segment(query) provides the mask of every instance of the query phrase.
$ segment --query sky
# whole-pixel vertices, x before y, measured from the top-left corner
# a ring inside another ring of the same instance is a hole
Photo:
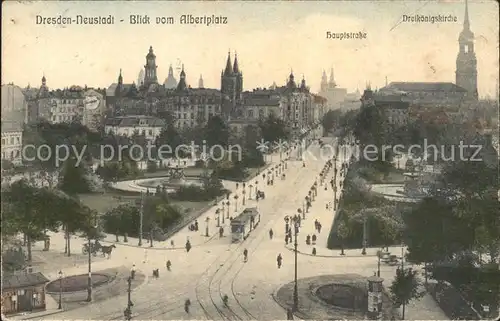
[[[322,71],[333,68],[338,86],[352,91],[364,89],[369,81],[372,88],[383,87],[386,81],[432,81],[454,82],[458,39],[464,17],[465,1],[401,1],[381,1],[324,1],[216,2],[210,1],[188,2],[123,1],[109,2],[94,2],[8,1],[2,3],[2,83],[12,83],[22,86],[39,86],[41,77],[45,74],[49,88],[61,88],[73,85],[100,87],[107,87],[116,81],[121,68],[125,83],[136,82],[150,45],[154,48],[160,83],[167,77],[169,64],[173,65],[177,80],[180,66],[184,64],[188,84],[196,87],[201,74],[206,88],[220,88],[220,72],[224,68],[228,52],[237,52],[245,90],[269,86],[274,82],[283,86],[291,70],[299,81],[303,75],[313,91],[319,91]],[[498,2],[494,0],[470,1],[468,6],[471,28],[476,37],[475,48],[478,64],[478,90],[480,96],[495,96],[498,88],[499,62],[499,31]],[[73,25],[60,26],[36,24],[36,15],[47,17],[68,16],[115,16],[115,25]],[[401,23],[404,14],[451,15],[457,16],[458,22],[426,23]],[[183,25],[179,23],[180,16],[185,14],[196,16],[227,16],[227,25]],[[366,39],[326,39],[326,32],[366,32]],[[151,18],[151,25],[130,25],[128,16],[136,14],[147,15]],[[175,25],[156,24],[155,18],[163,16],[175,18]]]

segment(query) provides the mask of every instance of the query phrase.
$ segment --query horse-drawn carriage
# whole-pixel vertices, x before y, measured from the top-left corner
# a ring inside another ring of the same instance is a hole
[[[95,243],[90,242],[90,249],[89,247],[89,243],[84,243],[82,247],[82,253],[84,254],[88,254],[89,252],[93,255],[95,256],[101,248],[101,244],[96,239]]]
[[[90,242],[90,250],[89,247],[89,243],[87,243],[83,244],[82,251],[83,254],[88,254],[89,252],[94,256],[96,256],[99,251],[101,251],[103,256],[109,255],[108,256],[108,258],[110,258],[113,248],[117,247],[113,244],[109,246],[102,246],[98,240],[96,240],[95,243]]]

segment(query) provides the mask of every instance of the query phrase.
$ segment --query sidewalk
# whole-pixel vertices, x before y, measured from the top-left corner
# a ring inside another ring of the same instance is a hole
[[[305,218],[301,222],[298,238],[298,252],[302,254],[308,254],[312,255],[313,248],[316,248],[316,256],[328,257],[335,256],[340,253],[340,250],[331,250],[327,248],[327,243],[330,230],[337,213],[338,207],[334,211],[333,206],[333,198],[335,193],[337,203],[343,191],[339,183],[345,179],[340,174],[341,166],[344,160],[344,154],[342,151],[338,157],[338,161],[333,163],[337,165],[337,172],[336,181],[337,193],[333,192],[330,182],[334,176],[334,168],[330,169],[322,184],[318,175],[317,182],[317,195],[313,198],[312,205],[309,212],[305,213]],[[306,235],[312,236],[316,235],[317,238],[315,244],[311,240],[311,245],[306,245]],[[314,220],[318,220],[322,226],[320,234],[315,228]],[[285,247],[293,249],[293,240]],[[284,240],[284,233],[278,233],[278,237]],[[350,158],[350,149],[346,156],[346,160]],[[327,210],[326,206],[329,202],[331,206]],[[350,250],[349,253],[355,250]]]
[[[153,247],[149,247],[149,240],[143,237],[142,246],[138,246],[138,238],[128,237],[128,243],[123,243],[123,236],[119,236],[120,242],[116,242],[116,237],[109,233],[103,241],[105,243],[155,250],[172,250],[185,249],[185,245],[188,239],[192,247],[200,246],[219,239],[219,228],[223,226],[224,232],[224,236],[230,236],[230,222],[229,218],[239,214],[244,208],[251,207],[255,207],[259,204],[255,200],[255,193],[256,185],[259,190],[273,188],[273,186],[267,186],[262,179],[261,175],[268,172],[272,168],[280,163],[279,153],[275,153],[268,155],[269,162],[252,178],[245,182],[246,189],[245,200],[243,205],[243,183],[225,180],[222,181],[225,188],[231,193],[229,201],[229,209],[227,205],[221,205],[229,200],[224,198],[202,213],[196,220],[199,226],[198,231],[190,231],[188,225],[164,241],[153,241]],[[219,207],[220,211],[219,225],[218,227],[216,211]],[[146,189],[138,186],[133,189]],[[238,195],[238,200],[234,199],[234,195]],[[275,177],[275,185],[279,180]],[[253,186],[250,192],[250,185]],[[208,236],[206,234],[208,226]],[[258,184],[254,183],[258,180]]]

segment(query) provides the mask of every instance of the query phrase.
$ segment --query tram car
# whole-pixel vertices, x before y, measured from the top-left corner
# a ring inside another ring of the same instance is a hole
[[[236,217],[231,220],[231,237],[232,243],[238,243],[244,241],[248,236],[251,231],[259,224],[260,220],[260,214],[255,206],[252,208],[247,208],[244,210]]]

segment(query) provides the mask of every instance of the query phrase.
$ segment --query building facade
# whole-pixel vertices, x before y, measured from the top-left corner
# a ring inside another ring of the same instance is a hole
[[[22,164],[23,133],[23,129],[22,125],[17,122],[9,121],[2,121],[1,128],[1,137],[2,141],[1,148],[1,159],[9,161],[16,165]]]
[[[154,141],[160,134],[165,125],[164,121],[155,117],[147,116],[124,116],[106,119],[104,129],[106,133],[128,137],[131,137],[135,135],[142,135],[149,141]]]

